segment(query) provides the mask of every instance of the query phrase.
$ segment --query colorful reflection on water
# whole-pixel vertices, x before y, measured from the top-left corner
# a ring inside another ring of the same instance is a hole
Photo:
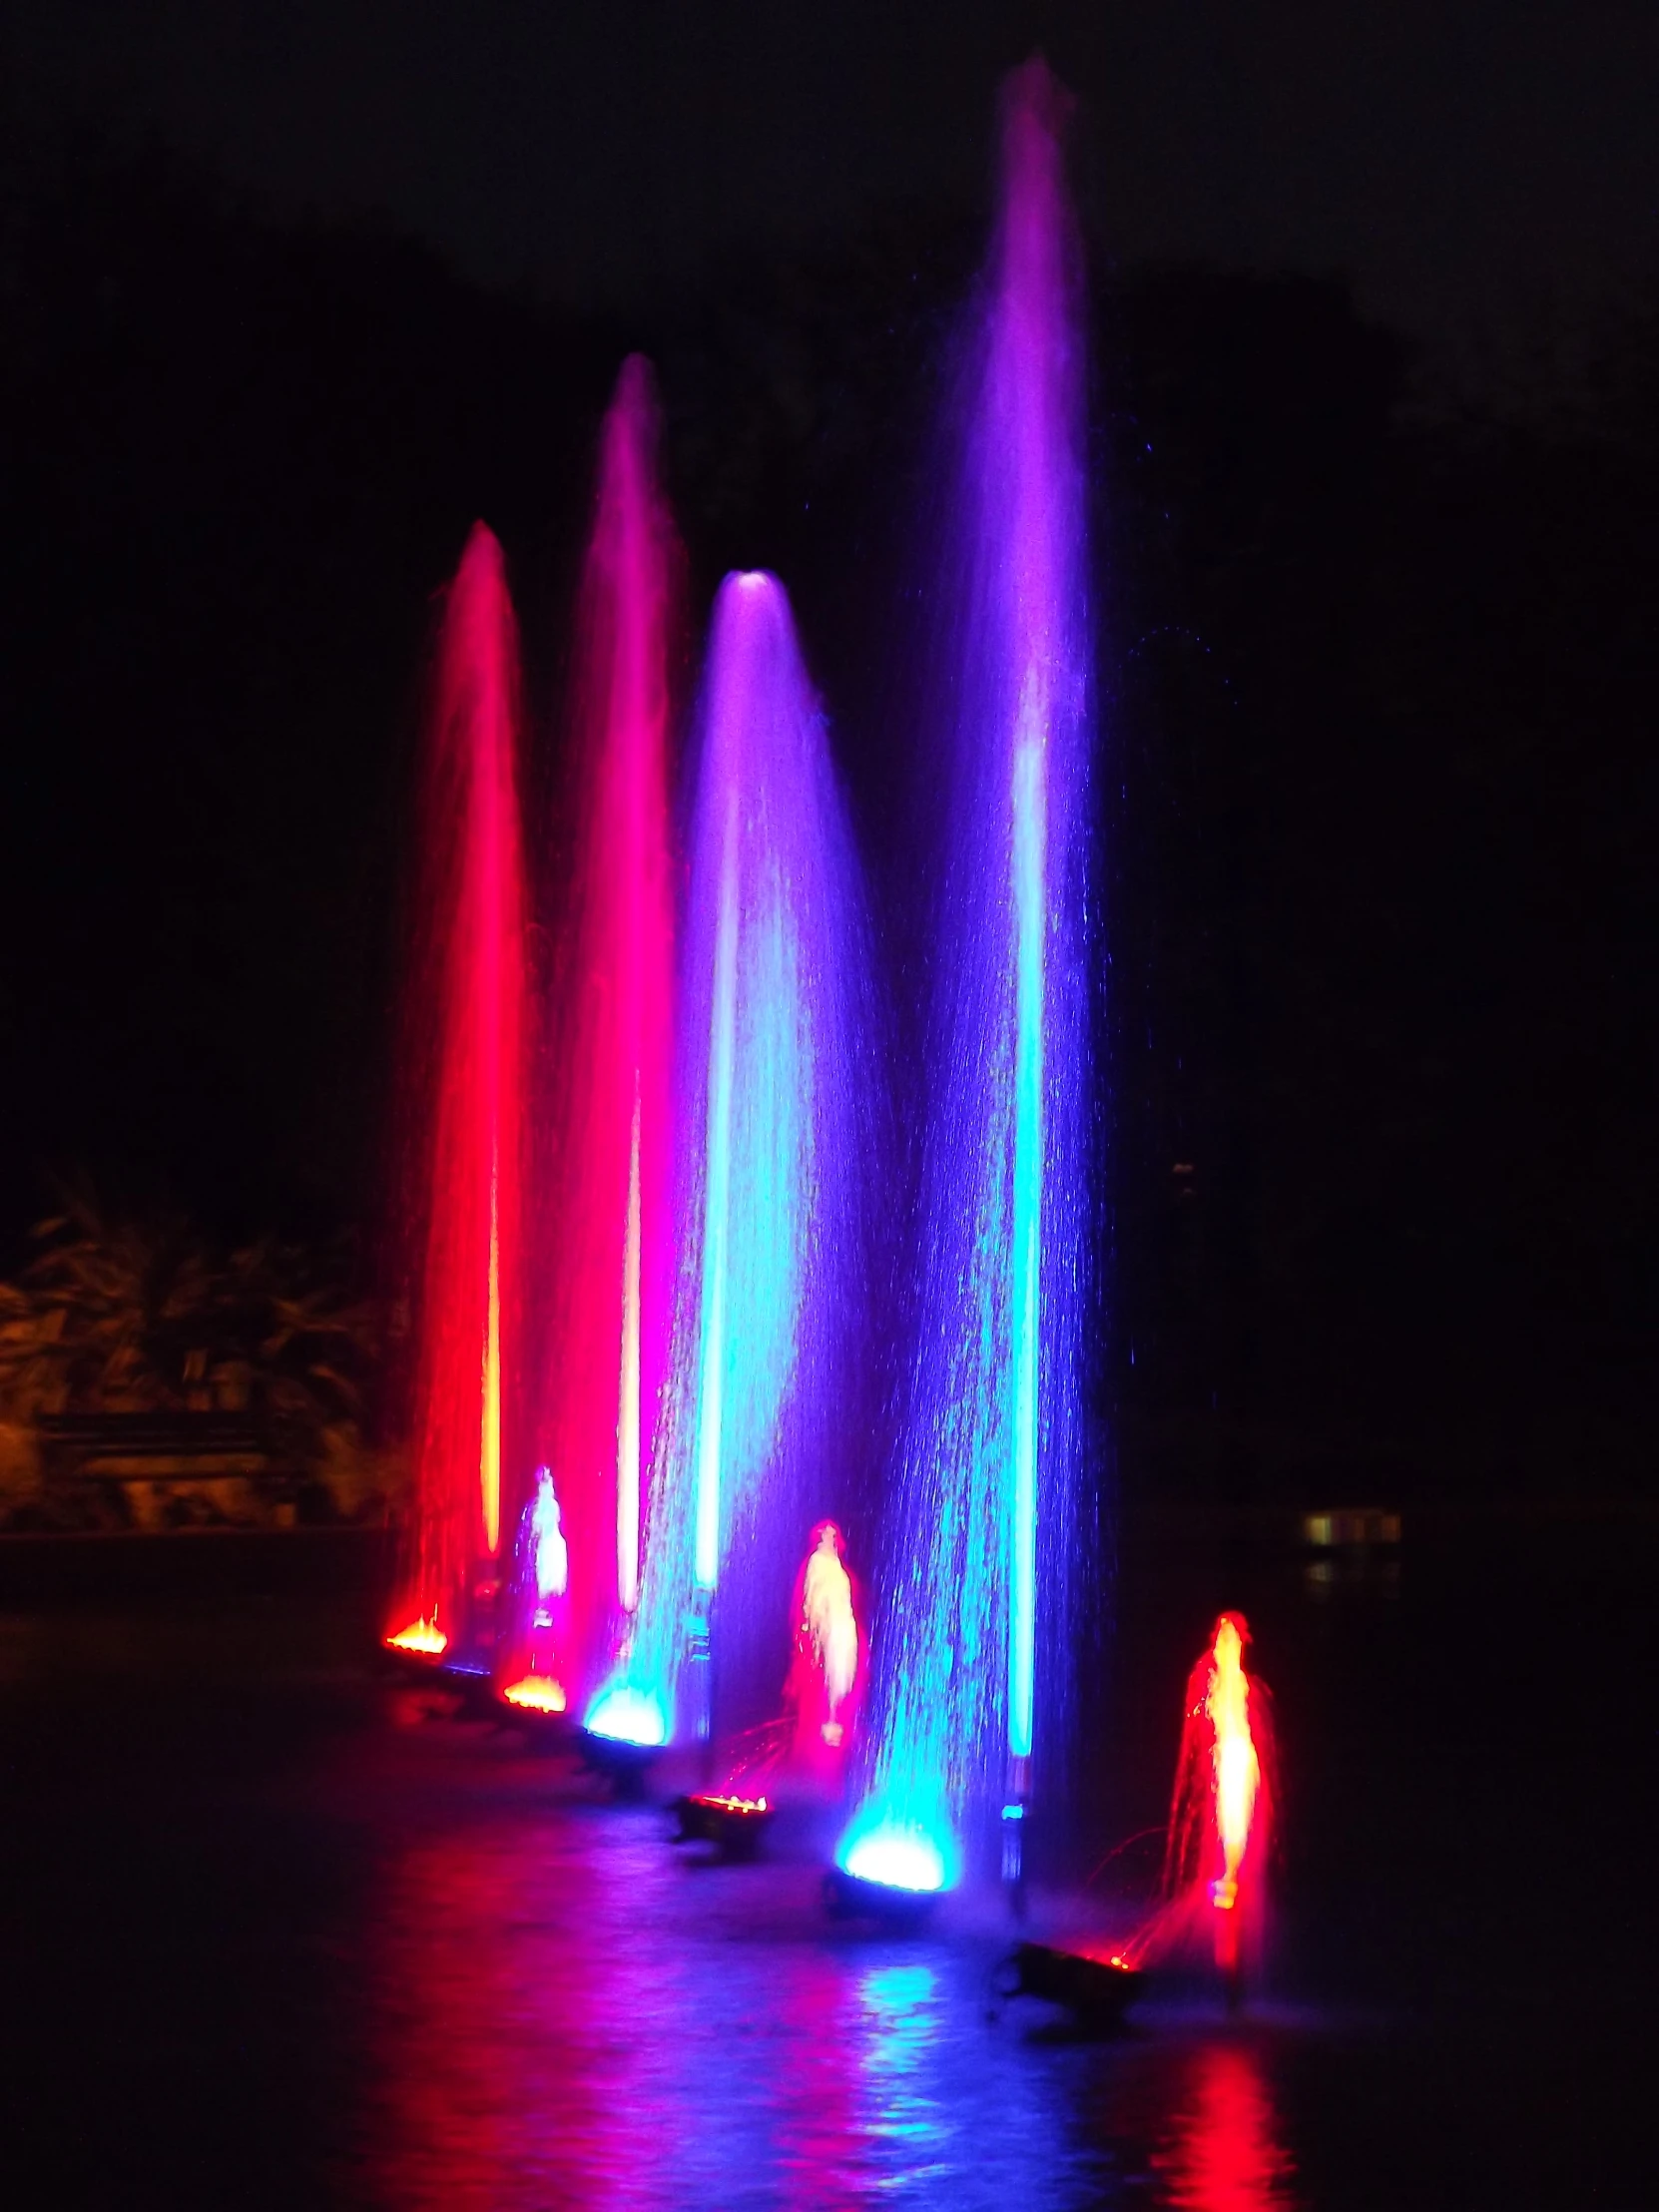
[[[651,2206],[1079,2206],[1118,2202],[1217,2212],[1278,2212],[1296,2203],[1267,2067],[1250,2040],[1191,2024],[1125,2045],[1054,2040],[1039,2008],[989,2017],[987,1975],[999,1938],[959,1928],[911,1939],[862,1936],[825,1921],[816,1864],[705,1867],[668,1848],[661,1814],[595,1803],[563,1765],[495,1750],[439,1825],[411,1839],[386,1866],[364,1942],[365,2096],[344,2190],[353,2200],[412,2207]]]

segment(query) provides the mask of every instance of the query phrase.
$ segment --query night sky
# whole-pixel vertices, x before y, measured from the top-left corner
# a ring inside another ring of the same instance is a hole
[[[1039,45],[1081,100],[1079,182],[1092,230],[1115,256],[1345,276],[1364,310],[1398,323],[1474,378],[1489,377],[1494,346],[1507,366],[1610,306],[1619,284],[1652,268],[1659,228],[1659,22],[1641,0],[1410,0],[1375,9],[1310,7],[1299,0],[1180,0],[1174,5],[911,0],[911,5],[684,0],[481,0],[467,7],[433,0],[161,0],[137,10],[86,0],[8,0],[10,144],[25,159],[51,154],[76,129],[161,137],[291,208],[380,214],[491,282],[526,277],[565,303],[636,308],[661,291],[696,283],[725,251],[843,234],[885,203],[978,201],[985,180],[985,122],[998,76]]]
[[[505,543],[529,655],[531,841],[559,875],[559,696],[596,423],[626,348],[657,360],[698,623],[725,567],[772,565],[790,585],[871,870],[892,989],[902,1003],[921,939],[910,861],[927,814],[904,690],[928,437],[951,320],[983,245],[997,79],[1039,43],[1078,96],[1073,163],[1090,242],[1103,754],[1098,854],[1110,972],[1099,1015],[1104,1396],[1163,1435],[1237,1489],[1382,1434],[1410,1437],[1450,1482],[1553,1477],[1590,1447],[1597,1482],[1645,1468],[1659,1330],[1659,917],[1653,701],[1659,696],[1659,20],[1648,5],[1462,0],[1356,12],[1242,4],[715,8],[658,0],[440,6],[8,0],[0,51],[0,1259],[12,1266],[62,1177],[89,1175],[114,1208],[178,1207],[222,1240],[269,1230],[382,1245],[409,796],[433,600],[480,514]]]

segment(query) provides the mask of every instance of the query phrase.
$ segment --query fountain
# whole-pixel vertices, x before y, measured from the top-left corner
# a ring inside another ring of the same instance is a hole
[[[636,355],[625,362],[601,434],[597,492],[578,605],[570,750],[578,786],[575,859],[562,929],[554,1030],[546,1083],[550,1200],[539,1217],[535,1259],[545,1326],[537,1384],[537,1445],[557,1487],[570,1561],[559,1674],[578,1710],[629,1639],[638,1602],[646,1459],[666,1359],[674,1270],[670,1185],[672,1152],[673,888],[667,778],[671,719],[670,650],[677,628],[680,552],[655,472],[659,425],[648,365]],[[507,1689],[527,1667],[534,1591],[525,1588],[502,1667]]]
[[[936,940],[916,1346],[882,1576],[867,1796],[836,1852],[842,1874],[857,1883],[933,1894],[957,1879],[969,1808],[1003,1808],[1003,1871],[1018,1885],[1038,1711],[1057,1738],[1063,1733],[1079,1454],[1078,1365],[1086,1228],[1081,1132],[1085,1068],[1084,816],[1091,720],[1078,252],[1061,174],[1064,97],[1040,61],[1015,73],[1004,96],[1000,217],[986,273],[964,333],[952,412],[952,483],[936,532],[942,569],[928,602],[937,657],[930,733],[948,791],[948,848]]]
[[[755,573],[728,576],[715,603],[700,714],[680,1006],[680,1270],[670,1363],[657,1438],[639,1606],[632,1645],[587,1718],[590,1733],[636,1741],[711,1736],[717,1643],[725,1720],[740,1719],[776,1632],[782,1602],[774,1567],[845,1480],[841,1436],[849,1398],[848,1334],[861,1310],[862,1193],[868,1174],[865,924],[853,856],[819,708],[802,663],[786,593],[773,576]]]
[[[1088,1935],[1018,1943],[1002,1967],[997,1991],[1003,1998],[1030,1994],[1060,2004],[1086,2025],[1115,2031],[1155,1968],[1215,1970],[1223,1982],[1230,2011],[1242,2005],[1248,1967],[1260,1967],[1265,1932],[1267,1871],[1271,1854],[1276,1766],[1271,1699],[1265,1685],[1244,1667],[1249,1633],[1243,1614],[1225,1612],[1187,1678],[1180,1749],[1167,1827],[1159,1902],[1126,1938]],[[1137,1837],[1108,1854],[1096,1876],[1123,1852],[1144,1839]]]
[[[503,1515],[513,1522],[515,1499],[503,1493],[503,1435],[512,1418],[520,1317],[523,1052],[525,1026],[524,893],[515,780],[519,714],[516,633],[499,544],[481,523],[474,528],[444,605],[431,693],[418,827],[417,950],[411,973],[403,1106],[408,1126],[404,1226],[411,1256],[413,1363],[413,1509],[387,1645],[469,1671],[487,1671]]]

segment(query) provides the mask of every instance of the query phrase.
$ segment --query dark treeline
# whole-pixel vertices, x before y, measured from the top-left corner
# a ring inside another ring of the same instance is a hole
[[[1409,361],[1332,285],[1193,272],[1118,275],[1097,285],[1095,362],[1103,678],[1101,1118],[1110,1164],[1101,1391],[1135,1441],[1125,1473],[1241,1497],[1380,1481],[1586,1490],[1639,1479],[1656,1311],[1654,699],[1659,565],[1659,348],[1642,322],[1573,410],[1522,425],[1412,415]],[[869,850],[901,1001],[918,956],[912,826],[926,793],[894,675],[907,539],[947,325],[980,244],[963,220],[907,214],[845,246],[729,274],[656,327],[600,327],[467,284],[421,249],[365,231],[280,226],[161,160],[97,168],[9,214],[0,273],[1,717],[9,767],[0,867],[0,1228],[13,1248],[59,1172],[84,1169],[123,1204],[182,1203],[217,1234],[333,1235],[379,1209],[405,806],[431,600],[481,513],[509,550],[540,727],[551,729],[594,430],[620,352],[641,344],[659,360],[676,493],[700,607],[725,566],[773,565],[791,586]],[[530,804],[551,834],[554,769],[544,745]]]

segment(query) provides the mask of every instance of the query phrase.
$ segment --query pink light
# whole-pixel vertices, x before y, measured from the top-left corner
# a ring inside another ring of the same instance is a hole
[[[833,1521],[824,1521],[814,1531],[813,1548],[797,1576],[794,1612],[795,1656],[786,1693],[796,1715],[796,1757],[810,1765],[821,1763],[825,1752],[839,1753],[845,1749],[862,1685],[860,1639],[853,1584],[844,1563],[842,1533]]]
[[[491,1173],[487,1311],[482,1380],[482,1424],[480,1482],[485,1553],[494,1558],[499,1546],[500,1520],[501,1411],[500,1320],[500,1262],[497,1176]]]
[[[623,1614],[631,1616],[638,1606],[641,1503],[641,1235],[640,1111],[637,1088],[630,1144],[628,1205],[625,1238],[622,1348],[618,1430],[617,1489],[618,1595]]]

